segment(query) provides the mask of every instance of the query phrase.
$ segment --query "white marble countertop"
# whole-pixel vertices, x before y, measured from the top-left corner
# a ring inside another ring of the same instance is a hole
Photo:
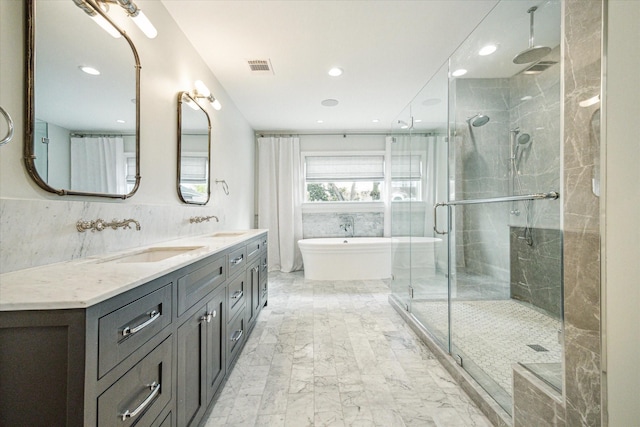
[[[112,253],[5,273],[0,275],[0,311],[86,308],[181,268],[217,252],[254,237],[266,231],[261,229],[228,232],[222,231],[205,235],[178,239],[128,250],[116,253]],[[142,252],[150,248],[175,248],[177,247],[198,247],[198,248],[163,260],[151,262],[118,262],[122,257]]]

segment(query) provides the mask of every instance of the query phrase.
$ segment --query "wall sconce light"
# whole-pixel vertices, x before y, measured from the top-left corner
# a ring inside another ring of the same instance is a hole
[[[148,38],[152,39],[157,36],[157,31],[153,25],[143,12],[137,6],[132,0],[117,0],[118,4],[123,8],[124,8],[129,16],[139,28]]]
[[[196,88],[193,95],[194,98],[204,98],[211,104],[214,109],[219,111],[222,107],[220,102],[212,95],[210,91],[204,83],[200,80],[196,80],[194,84]]]
[[[95,0],[95,6],[100,7],[104,12],[108,11],[108,7],[101,7],[100,2],[107,6],[107,3],[117,3],[125,10],[128,15],[139,28],[147,37],[152,39],[156,37],[158,33],[154,26],[142,11],[137,6],[132,0]],[[106,19],[99,13],[97,13],[91,5],[85,0],[73,0],[75,4],[91,17],[102,28],[115,38],[119,38],[121,35],[119,31]]]
[[[85,0],[73,0],[76,5],[77,6],[90,16],[91,19],[95,22],[103,29],[114,38],[120,38],[121,36],[120,32],[100,14],[95,11]]]

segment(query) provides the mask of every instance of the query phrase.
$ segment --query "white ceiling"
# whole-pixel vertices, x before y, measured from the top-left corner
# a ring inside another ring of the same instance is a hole
[[[387,130],[398,115],[495,5],[498,0],[367,0],[226,1],[162,0],[165,6],[253,128],[266,131],[324,131]],[[269,59],[272,65],[273,74],[252,74],[246,61],[255,59]],[[518,51],[526,47],[528,40],[528,0],[515,0],[507,3],[520,3],[525,24]],[[328,76],[326,71],[335,66],[343,68],[344,74],[337,78]],[[320,101],[331,98],[340,100],[336,107],[323,107]]]

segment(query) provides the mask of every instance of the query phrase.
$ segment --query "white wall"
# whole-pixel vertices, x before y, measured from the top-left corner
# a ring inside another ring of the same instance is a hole
[[[603,353],[605,364],[605,395],[608,424],[613,427],[638,425],[640,418],[640,367],[640,289],[640,232],[640,139],[637,131],[640,114],[640,85],[638,81],[640,70],[640,3],[636,0],[609,0],[606,57],[607,62],[604,104],[606,113],[604,119],[605,141],[604,150],[606,161],[605,196],[603,229],[603,329],[605,336]]]
[[[148,40],[130,21],[123,25],[136,46],[141,62],[141,183],[136,195],[126,200],[68,196],[62,197],[40,189],[27,174],[22,158],[23,149],[25,72],[24,63],[24,1],[1,1],[0,6],[0,103],[13,117],[15,124],[15,137],[10,143],[0,148],[0,232],[2,239],[0,250],[0,272],[128,248],[189,235],[201,234],[216,229],[239,229],[252,227],[254,214],[254,132],[160,2],[140,0],[136,2],[159,30],[157,38]],[[176,189],[177,134],[177,92],[192,89],[196,79],[202,79],[224,106],[220,112],[206,106],[212,120],[212,180],[225,179],[231,194],[225,196],[220,185],[212,184],[212,198],[206,207],[184,205],[179,200]],[[105,219],[135,217],[143,224],[140,232],[128,230],[107,230],[101,233],[77,233],[74,223],[79,219],[90,220],[98,217]],[[188,218],[195,215],[218,215],[220,223],[189,224]]]

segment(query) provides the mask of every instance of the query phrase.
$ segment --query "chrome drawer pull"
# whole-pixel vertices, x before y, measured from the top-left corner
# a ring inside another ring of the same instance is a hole
[[[255,273],[257,273],[259,272],[259,266],[257,266],[252,269]]]
[[[239,341],[242,336],[243,332],[243,330],[236,330],[231,338],[231,342],[232,341],[236,342]]]
[[[240,264],[243,260],[244,255],[242,255],[238,257],[231,260],[230,262],[232,265],[236,265]]]
[[[233,299],[238,299],[242,297],[243,295],[243,291],[239,290],[238,290],[230,297]]]
[[[201,321],[205,321],[208,323],[210,323],[213,317],[214,319],[217,315],[217,311],[215,310],[208,312],[200,318]]]
[[[154,382],[147,386],[152,390],[148,397],[140,404],[137,408],[130,412],[129,410],[125,411],[121,416],[122,421],[124,421],[128,418],[132,418],[138,415],[156,396],[160,391],[161,384]]]
[[[125,327],[122,331],[122,335],[125,336],[131,335],[136,333],[148,326],[155,321],[162,315],[158,312],[154,310],[149,313],[150,318],[143,323],[133,328],[128,327],[130,326]]]

